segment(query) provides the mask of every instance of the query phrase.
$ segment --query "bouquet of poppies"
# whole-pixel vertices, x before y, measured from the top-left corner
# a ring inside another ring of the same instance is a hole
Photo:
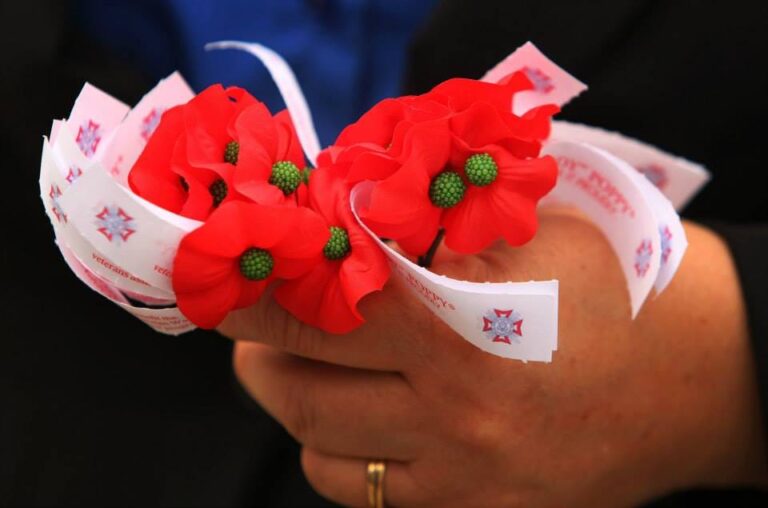
[[[194,327],[215,328],[230,311],[254,305],[266,292],[298,320],[331,333],[347,333],[365,322],[357,307],[364,297],[383,288],[394,271],[453,328],[473,342],[490,340],[489,351],[514,357],[547,360],[556,346],[556,283],[471,284],[438,277],[426,270],[439,243],[460,254],[477,254],[498,240],[519,247],[533,238],[537,229],[537,205],[555,186],[563,152],[541,153],[561,105],[586,88],[542,56],[529,43],[490,72],[492,80],[449,79],[422,95],[384,99],[340,133],[334,144],[317,153],[309,115],[294,76],[278,56],[263,47],[243,44],[264,62],[276,80],[290,108],[276,114],[242,88],[214,85],[194,96],[176,73],[164,81],[133,110],[87,85],[68,120],[56,122],[42,152],[41,193],[66,262],[84,282],[161,331],[177,334]],[[540,335],[543,352],[498,353],[499,344],[521,344],[525,313],[532,335]],[[659,237],[648,240],[648,270],[660,271]],[[513,297],[515,304],[471,306],[478,293],[490,298]],[[542,322],[538,325],[520,297],[536,300]],[[384,241],[393,241],[420,266],[391,249]],[[561,86],[553,92],[558,72]]]

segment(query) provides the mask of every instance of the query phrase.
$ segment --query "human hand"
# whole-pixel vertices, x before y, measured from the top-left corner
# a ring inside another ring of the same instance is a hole
[[[538,236],[525,247],[512,249],[501,243],[477,256],[453,256],[442,250],[431,269],[455,278],[483,281],[560,279],[560,346],[551,364],[517,362],[484,353],[454,333],[395,281],[362,303],[368,323],[349,335],[331,336],[297,322],[267,297],[254,307],[233,313],[219,328],[222,333],[238,341],[233,362],[239,379],[248,392],[303,445],[302,463],[309,482],[323,495],[344,505],[365,506],[365,469],[369,459],[386,459],[385,500],[391,506],[630,506],[672,490],[699,485],[755,484],[766,480],[765,459],[743,307],[737,278],[726,248],[718,238],[698,226],[686,225],[691,246],[675,279],[660,297],[648,301],[635,322],[631,320],[625,282],[611,248],[595,227],[568,213],[545,213]]]

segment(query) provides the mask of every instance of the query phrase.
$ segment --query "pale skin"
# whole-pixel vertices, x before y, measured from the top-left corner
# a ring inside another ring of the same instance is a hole
[[[370,459],[386,459],[385,498],[388,506],[490,507],[630,507],[672,491],[697,486],[765,486],[768,482],[764,442],[744,307],[736,272],[726,245],[713,233],[693,223],[685,224],[690,246],[678,274],[664,293],[648,300],[636,320],[631,320],[626,285],[613,251],[598,230],[580,217],[561,210],[543,213],[538,236],[522,249],[499,244],[476,256],[455,256],[440,250],[432,269],[456,278],[483,281],[560,279],[559,348],[550,364],[518,362],[486,354],[453,333],[396,281],[363,302],[362,311],[369,321],[350,335],[332,336],[300,324],[267,297],[254,307],[232,313],[219,330],[236,341],[234,368],[243,387],[303,445],[302,464],[307,479],[321,495],[347,506],[367,506],[364,471]]]

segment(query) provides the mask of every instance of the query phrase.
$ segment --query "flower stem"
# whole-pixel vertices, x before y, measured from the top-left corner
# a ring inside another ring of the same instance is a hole
[[[437,233],[432,243],[427,251],[423,256],[419,256],[417,260],[418,265],[422,267],[429,268],[431,265],[435,254],[442,240],[445,233],[444,229],[440,228]]]

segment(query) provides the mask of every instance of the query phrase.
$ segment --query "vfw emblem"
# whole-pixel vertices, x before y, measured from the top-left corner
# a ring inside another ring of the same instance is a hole
[[[142,138],[147,142],[156,129],[160,122],[162,115],[164,111],[164,108],[153,108],[146,117],[143,118],[142,123],[140,129]]]
[[[128,240],[130,236],[136,232],[136,227],[134,223],[134,219],[130,216],[120,207],[115,205],[104,207],[101,212],[96,215],[96,222],[97,230],[107,238],[111,242],[120,243]]]
[[[65,178],[69,184],[71,184],[81,176],[82,176],[82,171],[79,167],[75,166],[70,166],[68,173]]]
[[[487,312],[483,317],[483,331],[488,339],[494,342],[506,343],[511,345],[512,342],[519,343],[522,336],[522,329],[523,318],[520,313],[512,309],[508,310],[492,309]]]
[[[48,195],[51,200],[52,212],[56,218],[58,222],[67,222],[67,216],[64,212],[59,202],[59,198],[62,194],[60,188],[56,185],[51,185],[50,190]]]
[[[662,264],[666,264],[672,252],[672,238],[673,236],[671,231],[667,225],[662,225],[659,230],[661,239],[661,258]]]
[[[654,163],[650,163],[645,165],[637,167],[637,171],[644,175],[653,185],[660,189],[664,189],[668,183],[668,179],[666,171],[662,166]]]
[[[644,277],[649,269],[651,257],[653,252],[651,240],[645,239],[640,243],[635,252],[635,260],[634,267],[638,277]]]
[[[89,120],[80,126],[75,141],[85,156],[90,158],[94,155],[102,138],[102,134],[100,125],[92,120]]]
[[[542,93],[549,93],[555,88],[550,77],[539,69],[525,66],[521,69],[532,83],[535,91]]]

